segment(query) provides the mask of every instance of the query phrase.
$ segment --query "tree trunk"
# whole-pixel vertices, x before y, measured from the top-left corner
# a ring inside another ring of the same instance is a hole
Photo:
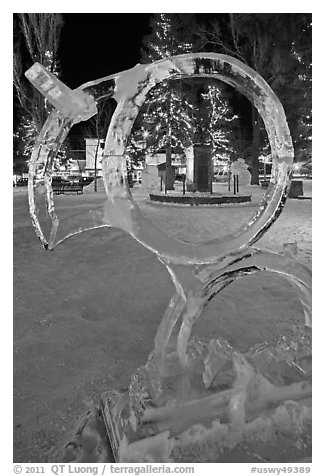
[[[165,186],[166,190],[173,190],[174,188],[174,180],[172,164],[172,151],[170,141],[168,140],[166,144],[166,169]]]
[[[97,192],[97,155],[96,153],[95,162],[94,178],[94,192]]]
[[[171,92],[170,89],[168,93],[168,97],[167,126],[166,149],[166,167],[165,186],[165,190],[174,190],[174,179],[172,165],[172,145],[171,140],[172,134],[172,130],[171,119],[172,121],[171,112],[171,103],[172,99]]]
[[[254,106],[252,106],[252,118],[253,140],[253,145],[251,159],[251,185],[259,185],[259,166],[260,144],[260,138],[261,118],[258,112]]]
[[[98,136],[97,137],[97,142],[95,154],[94,163],[94,192],[97,192],[97,167],[98,153],[100,140]]]

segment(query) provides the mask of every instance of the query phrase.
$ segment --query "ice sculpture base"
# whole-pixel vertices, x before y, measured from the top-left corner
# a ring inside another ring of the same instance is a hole
[[[161,439],[157,428],[150,424],[144,424],[135,428],[132,424],[132,416],[130,411],[129,398],[128,392],[120,392],[112,390],[104,393],[101,397],[101,408],[104,421],[112,452],[116,462],[168,462],[169,460],[161,459]],[[168,445],[169,432],[162,432],[162,437]],[[137,454],[135,461],[128,458],[132,455]]]
[[[187,462],[296,462],[311,457],[311,393],[310,370],[310,337],[300,331],[294,338],[282,337],[271,344],[255,347],[244,355],[233,351],[227,342],[222,340],[212,340],[207,344],[193,339],[189,346],[189,365],[185,371],[180,365],[175,347],[169,348],[163,368],[159,371],[154,353],[150,354],[146,365],[138,369],[132,376],[129,388],[126,392],[109,391],[102,396],[102,410],[113,454],[117,462],[148,463]]]
[[[113,391],[105,393],[102,397],[102,412],[115,462],[150,463],[200,463],[260,462],[286,463],[311,462],[311,402],[306,402],[306,406],[303,406],[305,431],[297,431],[292,428],[289,422],[292,402],[278,408],[273,417],[263,416],[246,425],[245,431],[246,435],[244,439],[241,430],[219,422],[212,422],[209,428],[199,424],[195,425],[177,437],[171,437],[168,431],[164,431],[155,435],[134,439],[136,435],[122,426],[120,418],[116,418],[116,408],[127,395]]]

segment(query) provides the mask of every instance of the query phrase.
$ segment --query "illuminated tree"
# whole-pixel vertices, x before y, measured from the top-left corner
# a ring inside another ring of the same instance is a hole
[[[296,156],[310,149],[311,123],[311,14],[289,13],[232,13],[230,14],[220,14],[208,27],[201,25],[199,30],[200,42],[200,49],[213,51],[234,56],[258,72],[268,83],[278,96],[285,110],[295,149]],[[251,134],[252,138],[249,157],[252,175],[252,184],[259,184],[259,157],[265,146],[266,134],[262,120],[256,108],[252,105],[251,112]]]
[[[16,137],[23,142],[22,153],[26,160],[28,159],[36,138],[40,131],[51,109],[51,107],[44,98],[29,82],[24,76],[24,72],[35,62],[39,62],[57,76],[59,75],[59,64],[57,55],[59,44],[60,31],[63,23],[62,18],[60,14],[45,13],[22,13],[18,14],[14,14],[14,40],[13,63],[13,74],[14,90],[17,103],[17,107],[15,131]],[[65,157],[65,153],[61,150],[61,157]]]
[[[153,154],[161,150],[178,150],[184,150],[193,140],[194,127],[193,118],[193,105],[186,99],[185,95],[182,91],[180,82],[173,81],[172,85],[165,83],[153,89],[148,95],[144,108],[140,113],[136,122],[129,144],[128,151],[139,157],[146,151]]]
[[[237,115],[232,114],[229,104],[221,88],[215,85],[211,84],[207,87],[206,92],[202,92],[202,103],[201,112],[197,121],[201,137],[202,142],[211,144],[212,152],[214,156],[226,157],[230,158],[230,156],[234,151],[232,140],[234,122],[238,119]]]
[[[173,189],[173,177],[171,163],[173,149],[177,147],[184,148],[189,140],[194,129],[192,118],[193,107],[187,99],[179,81],[165,81],[157,86],[149,95],[148,100],[149,107],[143,114],[141,128],[134,134],[145,141],[145,147],[150,151],[154,152],[163,148],[166,153],[166,189]],[[150,24],[152,30],[151,34],[145,37],[143,43],[142,60],[146,63],[192,51],[192,43],[188,40],[189,26],[194,16],[190,14],[170,14],[162,13],[153,15]]]

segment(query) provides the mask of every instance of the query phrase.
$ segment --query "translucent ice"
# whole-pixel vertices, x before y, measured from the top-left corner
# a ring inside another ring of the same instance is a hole
[[[24,73],[29,80],[50,102],[63,116],[74,118],[74,122],[77,122],[77,117],[81,121],[85,121],[97,113],[97,109],[96,104],[92,96],[89,95],[77,90],[74,91],[70,89],[55,76],[39,63],[35,63],[30,69]]]

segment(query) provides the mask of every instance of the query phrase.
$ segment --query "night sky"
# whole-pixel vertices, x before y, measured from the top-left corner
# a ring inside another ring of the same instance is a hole
[[[75,88],[86,82],[131,68],[140,62],[140,50],[143,36],[150,33],[149,22],[151,13],[106,13],[100,14],[80,13],[78,14],[63,14],[64,24],[61,34],[59,55],[61,64],[61,78],[70,88]]]
[[[152,13],[76,13],[62,14],[64,22],[60,37],[59,55],[61,66],[61,78],[69,87],[74,88],[79,86],[85,82],[96,79],[134,67],[141,59],[141,50],[143,37],[151,33],[151,28],[149,24]],[[222,16],[222,14],[195,14],[198,21],[209,22],[216,16]]]
[[[151,28],[149,24],[152,13],[70,13],[62,15],[64,24],[61,30],[59,51],[58,52],[60,67],[60,78],[71,90],[89,81],[95,80],[133,67],[141,61],[141,49],[144,36],[150,34]],[[234,113],[239,113],[242,122],[248,124],[249,112],[251,107],[249,102],[244,96],[236,94],[231,101]],[[221,14],[204,13],[196,14],[198,21],[210,22],[216,16]],[[14,95],[14,121],[19,119]]]
[[[141,61],[141,49],[143,37],[151,32],[149,24],[152,13],[70,13],[63,14],[64,24],[61,33],[59,55],[61,66],[61,80],[73,89],[86,82],[131,68]],[[243,96],[236,94],[233,105],[234,112],[239,113],[246,123],[244,116],[249,116],[250,104]],[[208,14],[197,14],[198,20],[208,21],[218,14],[206,13]]]

